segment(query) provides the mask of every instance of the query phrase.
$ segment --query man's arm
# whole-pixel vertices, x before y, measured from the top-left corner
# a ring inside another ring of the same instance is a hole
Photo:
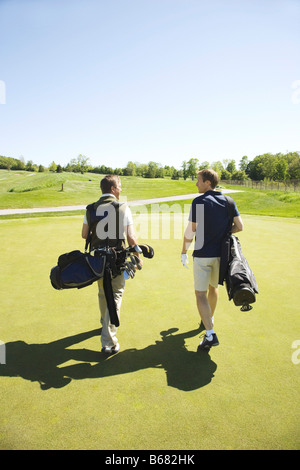
[[[82,230],[82,237],[83,239],[87,239],[89,231],[89,227],[88,224],[83,223]]]
[[[235,218],[234,216],[232,228],[232,233],[236,233],[242,231],[243,229],[243,222],[240,216],[236,216]]]
[[[132,225],[127,225],[129,226],[125,226],[125,232],[128,244],[131,246],[134,246],[138,244],[137,238],[134,230],[134,226]]]
[[[133,246],[138,245],[138,241],[137,237],[135,233],[133,224],[125,226],[125,232],[128,244],[128,245]],[[138,257],[140,260],[140,265],[142,266],[143,263],[139,253],[135,251],[134,255]]]
[[[184,235],[183,245],[181,254],[186,254],[192,242],[195,235],[196,230],[197,226],[197,223],[189,221],[189,222],[186,228]]]

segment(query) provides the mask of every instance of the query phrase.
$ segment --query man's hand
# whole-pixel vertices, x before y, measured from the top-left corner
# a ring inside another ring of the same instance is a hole
[[[188,264],[189,264],[188,255],[186,254],[181,254],[181,261],[184,267],[188,269],[187,263]]]

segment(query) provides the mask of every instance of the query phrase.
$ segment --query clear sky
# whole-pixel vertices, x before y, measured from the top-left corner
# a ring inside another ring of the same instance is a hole
[[[246,154],[251,160],[258,154],[300,151],[300,0],[0,0],[0,155],[26,159],[47,166],[53,161],[64,165],[80,154],[86,155],[94,166],[104,164],[113,168],[126,166],[128,161],[147,163],[151,161],[180,168],[183,161],[195,157],[201,162],[234,159],[238,162]]]

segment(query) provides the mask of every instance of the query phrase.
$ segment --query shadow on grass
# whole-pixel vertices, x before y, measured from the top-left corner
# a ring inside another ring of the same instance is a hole
[[[45,344],[28,344],[22,341],[11,342],[6,344],[6,364],[0,364],[0,376],[21,377],[27,380],[39,382],[42,390],[53,388],[61,388],[69,384],[72,380],[95,379],[129,373],[149,368],[161,368],[165,370],[168,386],[174,387],[184,391],[194,390],[202,387],[211,382],[217,367],[207,352],[196,352],[188,351],[185,346],[185,339],[199,334],[199,329],[192,330],[184,333],[174,334],[179,328],[172,328],[167,331],[161,331],[161,339],[154,344],[140,350],[134,349],[129,349],[122,351],[115,355],[108,357],[99,352],[86,349],[73,349],[69,347],[100,334],[102,330],[98,329],[82,333]],[[77,361],[77,363],[61,366],[69,361]]]

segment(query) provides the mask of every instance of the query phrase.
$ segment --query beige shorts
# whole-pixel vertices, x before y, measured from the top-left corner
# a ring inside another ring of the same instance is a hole
[[[219,257],[205,258],[201,258],[193,257],[194,286],[195,290],[200,291],[207,291],[210,284],[213,288],[218,288],[219,275],[220,259]]]

